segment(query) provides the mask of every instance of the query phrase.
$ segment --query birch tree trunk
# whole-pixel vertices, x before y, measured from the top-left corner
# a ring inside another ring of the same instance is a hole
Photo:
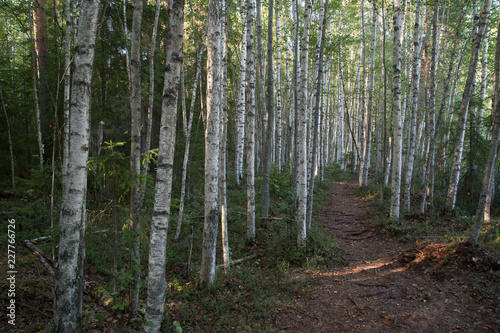
[[[40,126],[42,134],[46,134],[49,129],[49,122],[48,117],[50,112],[51,100],[48,76],[49,57],[48,40],[46,5],[46,0],[37,0],[33,2],[33,19],[34,42],[37,67],[38,86],[38,90],[40,101]]]
[[[276,84],[277,102],[276,113],[277,117],[276,121],[277,125],[276,130],[276,159],[278,171],[281,172],[282,164],[283,160],[282,151],[283,153],[282,144],[282,104],[281,81],[281,56],[280,33],[280,28],[281,26],[279,12],[280,9],[277,2],[276,7],[276,43],[277,47],[276,70]]]
[[[485,0],[483,10],[480,15],[478,32],[474,37],[471,52],[471,57],[468,75],[464,88],[457,127],[457,133],[452,160],[452,163],[446,200],[445,207],[447,211],[454,211],[456,202],[456,197],[460,175],[461,162],[463,150],[469,104],[471,97],[471,90],[473,81],[475,77],[481,43],[489,22],[491,0]]]
[[[222,63],[223,44],[222,41],[223,29],[224,5],[225,1],[210,0],[208,8],[207,53],[207,123],[205,135],[205,204],[205,213],[201,264],[200,275],[200,284],[206,288],[210,288],[214,285],[215,275],[216,247],[219,216],[219,173],[220,135],[222,100],[222,86],[223,82]]]
[[[178,93],[180,86],[180,77],[183,55],[184,0],[173,0],[170,8],[167,39],[167,53],[164,76],[164,81],[160,127],[160,132],[157,169],[155,187],[155,198],[150,235],[148,277],[145,323],[142,329],[146,332],[159,332],[163,315],[167,284],[165,279],[166,265],[166,258],[167,232],[169,223],[172,183],[174,152],[176,132]]]
[[[90,138],[90,126],[89,122],[90,112],[92,71],[93,65],[96,35],[100,4],[100,0],[83,0],[81,4],[81,14],[79,19],[78,32],[75,45],[74,70],[71,94],[70,134],[69,139],[68,170],[63,181],[68,189],[67,195],[62,198],[62,207],[60,219],[60,240],[56,275],[54,299],[54,314],[55,332],[76,332],[81,330],[81,304],[83,297],[83,280],[79,275],[83,270],[85,220],[86,212],[87,166]]]
[[[368,184],[369,163],[370,155],[371,132],[372,123],[372,116],[374,113],[374,99],[375,89],[374,85],[375,77],[375,63],[376,55],[377,33],[377,17],[378,13],[376,0],[373,3],[373,43],[371,49],[370,72],[368,94],[368,105],[365,111],[364,122],[364,126],[365,130],[364,133],[363,156],[363,162],[361,171],[362,175],[362,184],[367,187]]]
[[[262,215],[264,217],[268,217],[269,213],[270,199],[269,189],[270,183],[269,175],[272,164],[272,159],[274,144],[273,145],[274,127],[274,78],[273,74],[274,70],[273,65],[273,47],[272,43],[273,37],[272,29],[273,25],[273,0],[269,0],[268,7],[268,30],[267,61],[267,102],[266,129],[265,154],[263,164],[263,192]]]
[[[227,120],[228,116],[227,99],[227,60],[228,32],[229,8],[224,3],[223,30],[222,73],[222,105],[221,110],[222,116],[220,130],[220,136],[221,140],[220,149],[220,175],[219,186],[221,213],[221,229],[222,247],[224,267],[225,273],[228,274],[230,270],[230,259],[228,233],[227,199],[227,182],[226,178],[227,158]]]
[[[429,150],[426,156],[426,164],[424,176],[424,191],[422,199],[420,212],[425,214],[426,206],[428,205],[427,198],[431,196],[431,180],[434,169],[434,159],[435,151],[436,133],[437,129],[436,124],[435,107],[436,101],[437,73],[439,40],[438,37],[439,34],[438,19],[441,2],[437,0],[434,6],[434,16],[432,25],[433,33],[433,39],[431,53],[430,77],[429,112],[428,116],[429,121],[427,123],[429,134]]]
[[[242,41],[240,61],[240,73],[238,89],[238,95],[236,115],[236,181],[238,186],[243,179],[243,161],[244,151],[245,129],[245,99],[247,55],[247,11],[246,0],[243,0],[241,11],[242,29]]]
[[[247,232],[246,237],[247,243],[252,244],[255,242],[255,114],[256,110],[255,99],[255,57],[253,39],[254,41],[254,0],[246,0],[247,10],[247,62],[248,94],[246,110],[246,149],[247,189]]]
[[[303,34],[301,44],[301,56],[300,54],[301,67],[299,97],[299,109],[297,129],[298,133],[297,135],[298,177],[298,209],[297,213],[298,233],[297,243],[299,247],[306,247],[307,227],[306,223],[307,215],[308,183],[307,185],[308,165],[307,142],[307,130],[308,126],[307,117],[307,94],[308,62],[309,38],[309,34],[312,6],[311,0],[306,0],[306,4],[304,18]]]
[[[365,147],[365,136],[368,130],[365,120],[365,98],[366,76],[366,41],[364,21],[364,0],[361,3],[361,19],[360,26],[361,30],[362,46],[362,50],[361,55],[363,72],[362,75],[361,87],[360,91],[361,97],[360,118],[358,123],[361,128],[359,130],[359,135],[360,151],[364,151]],[[361,153],[359,175],[359,186],[365,185],[364,180],[364,171],[366,162],[364,157],[364,153]]]
[[[413,38],[413,49],[412,54],[413,62],[412,67],[411,90],[411,101],[409,105],[410,118],[409,129],[410,134],[409,138],[408,157],[406,167],[404,198],[404,210],[410,213],[411,197],[411,190],[413,175],[413,170],[415,158],[415,152],[417,125],[417,119],[420,83],[421,63],[420,29],[420,22],[421,0],[417,0],[415,12],[415,18]]]
[[[477,245],[484,218],[485,208],[487,206],[488,198],[491,198],[495,168],[498,157],[498,149],[500,137],[500,19],[497,28],[497,38],[496,45],[494,78],[495,82],[494,87],[494,103],[492,113],[493,111],[493,127],[491,135],[490,149],[482,186],[482,189],[474,221],[474,224],[470,238],[470,242],[474,245]]]
[[[139,236],[140,222],[140,211],[142,199],[141,183],[139,178],[140,172],[141,136],[141,118],[142,114],[141,109],[141,53],[140,53],[143,0],[135,0],[133,16],[133,22],[131,34],[131,56],[130,60],[131,78],[130,82],[131,92],[130,102],[131,114],[131,143],[130,170],[134,183],[130,191],[130,226],[132,234],[133,243],[131,269],[132,267],[133,285],[130,291],[130,315],[131,321],[135,319],[137,315],[139,296],[141,271],[140,254],[140,240]]]
[[[394,36],[393,51],[393,101],[392,105],[393,115],[393,126],[394,136],[393,151],[392,172],[391,197],[390,218],[394,220],[399,219],[400,207],[401,175],[402,153],[402,146],[403,142],[402,133],[401,104],[401,56],[402,34],[402,21],[403,15],[400,0],[394,0],[393,32]]]

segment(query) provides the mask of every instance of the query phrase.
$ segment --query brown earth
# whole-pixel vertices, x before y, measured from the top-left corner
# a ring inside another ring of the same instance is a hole
[[[497,260],[484,250],[473,248],[463,243],[450,244],[402,243],[373,226],[373,217],[367,214],[369,202],[352,194],[354,184],[336,183],[330,188],[325,210],[317,219],[318,225],[337,239],[346,263],[344,267],[337,267],[321,273],[318,285],[294,298],[290,304],[276,316],[277,331],[286,332],[500,332],[500,278]]]

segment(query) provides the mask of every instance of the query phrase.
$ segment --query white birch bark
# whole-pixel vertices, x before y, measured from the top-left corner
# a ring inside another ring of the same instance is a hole
[[[180,86],[180,77],[183,55],[184,0],[173,0],[170,7],[167,40],[167,55],[164,76],[164,84],[162,98],[162,105],[157,169],[155,187],[155,198],[150,235],[148,277],[145,323],[142,329],[146,332],[159,332],[163,315],[167,284],[165,279],[166,265],[166,258],[167,232],[169,223],[172,183],[175,140],[176,132],[178,93]]]
[[[312,6],[311,0],[306,0],[306,4],[304,18],[303,34],[301,44],[301,53],[300,57],[301,65],[301,74],[300,79],[298,120],[297,129],[298,133],[297,137],[298,175],[298,205],[297,218],[298,228],[297,243],[299,247],[305,247],[307,236],[307,224],[306,226],[307,212],[308,186],[307,181],[308,165],[307,142],[307,130],[308,126],[307,115],[307,90],[308,66],[309,34]]]
[[[200,284],[207,289],[213,286],[215,278],[215,269],[217,234],[219,218],[219,172],[220,162],[219,158],[220,152],[220,133],[222,106],[222,95],[223,73],[222,68],[223,46],[222,36],[223,34],[224,1],[210,0],[208,7],[207,54],[207,124],[205,134],[205,198],[204,203],[205,209],[200,276]]]
[[[474,224],[470,238],[470,242],[474,245],[477,245],[484,218],[485,209],[489,200],[491,200],[491,195],[495,170],[495,165],[498,159],[498,149],[500,138],[500,57],[500,19],[497,27],[498,27],[495,57],[495,69],[494,78],[495,82],[494,87],[494,104],[492,112],[493,112],[493,127],[491,137],[490,148],[480,197],[474,221]]]
[[[399,219],[400,207],[401,175],[402,153],[402,146],[403,142],[402,133],[401,104],[401,57],[402,35],[402,21],[403,15],[400,0],[394,0],[393,31],[394,36],[393,57],[393,102],[392,106],[393,114],[393,123],[394,139],[393,150],[391,195],[390,218],[394,220]]]
[[[364,20],[364,0],[361,3],[361,20],[360,24],[361,32],[362,43],[361,47],[362,49],[361,53],[362,67],[363,68],[362,73],[361,87],[360,91],[361,97],[360,114],[360,118],[358,122],[358,126],[360,126],[359,132],[360,154],[359,184],[359,186],[364,186],[364,180],[365,160],[364,156],[365,142],[365,137],[368,131],[367,124],[365,120],[365,104],[366,72],[366,40]]]
[[[83,0],[81,4],[81,14],[79,19],[78,32],[75,44],[74,70],[71,93],[71,107],[69,140],[68,171],[63,181],[67,183],[67,195],[62,198],[62,207],[60,219],[60,238],[58,260],[56,268],[56,277],[54,297],[54,314],[55,332],[75,332],[81,330],[81,304],[83,297],[83,290],[81,272],[83,268],[84,250],[83,238],[85,230],[86,205],[85,201],[87,185],[87,164],[89,151],[90,133],[90,126],[89,122],[90,114],[92,72],[97,27],[100,5],[100,0]]]
[[[241,14],[242,28],[242,41],[240,61],[240,73],[238,89],[238,95],[236,115],[236,181],[238,186],[243,179],[243,161],[244,151],[245,129],[245,96],[246,82],[247,50],[247,13],[246,0],[242,0]]]
[[[475,77],[481,43],[489,22],[491,0],[485,0],[483,10],[480,15],[479,26],[477,33],[473,40],[469,70],[463,93],[458,122],[457,127],[457,133],[452,160],[452,165],[450,175],[445,208],[448,211],[452,211],[455,209],[456,197],[460,175],[461,164],[467,120],[467,116],[471,95],[472,83]]]
[[[283,161],[282,126],[282,104],[281,81],[281,56],[280,33],[281,24],[280,21],[280,8],[278,4],[276,4],[276,43],[277,47],[276,68],[276,88],[277,98],[276,117],[277,115],[276,124],[277,124],[276,131],[276,157],[277,167],[280,172],[281,170]]]
[[[434,169],[434,160],[436,136],[436,117],[435,113],[437,80],[436,75],[437,75],[439,39],[438,38],[439,32],[438,19],[441,2],[437,0],[434,6],[434,17],[432,22],[433,36],[431,54],[431,59],[429,85],[429,112],[428,117],[429,121],[427,123],[429,135],[429,149],[426,155],[426,166],[424,176],[424,190],[420,210],[422,214],[426,212],[426,206],[431,202],[427,202],[427,198],[431,196],[431,180]]]
[[[220,149],[220,178],[219,183],[221,214],[221,234],[222,242],[223,262],[225,273],[228,274],[230,270],[230,259],[228,233],[227,199],[227,182],[226,178],[227,158],[227,120],[228,116],[227,107],[227,59],[228,31],[229,11],[226,6],[223,18],[223,34],[222,71],[222,106],[221,110],[222,114],[221,120],[220,133],[221,142]]]
[[[253,39],[254,41],[254,0],[246,0],[247,8],[247,66],[248,88],[248,94],[246,110],[246,123],[247,127],[246,134],[246,149],[247,189],[247,230],[246,237],[247,243],[252,244],[255,242],[255,115],[256,111],[255,96],[255,57]]]
[[[71,73],[71,44],[72,40],[71,35],[72,29],[71,6],[72,0],[65,0],[65,19],[66,27],[64,44],[65,42],[65,62],[63,102],[63,153],[61,172],[63,179],[66,175],[67,171],[67,162],[69,150],[69,127],[70,105]],[[62,197],[65,197],[67,192],[67,184],[63,181],[62,188]]]
[[[410,120],[409,129],[410,134],[409,137],[408,157],[406,166],[405,185],[403,199],[404,197],[404,210],[408,212],[410,211],[411,199],[411,190],[413,175],[413,170],[415,158],[415,152],[417,125],[417,118],[418,108],[421,65],[421,56],[420,58],[421,47],[419,43],[421,38],[420,35],[420,22],[421,0],[417,0],[415,14],[415,18],[413,38],[412,65],[411,92],[411,101],[409,105]]]

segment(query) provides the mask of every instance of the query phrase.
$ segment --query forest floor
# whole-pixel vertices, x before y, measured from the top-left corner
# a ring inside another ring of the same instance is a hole
[[[267,256],[235,266],[231,278],[221,276],[218,288],[212,292],[195,291],[196,279],[179,280],[178,291],[170,291],[163,331],[167,332],[176,331],[175,324],[182,325],[183,332],[430,332],[500,332],[500,263],[497,255],[481,247],[474,248],[465,243],[439,243],[435,238],[432,243],[428,233],[401,233],[396,236],[377,214],[376,199],[360,197],[355,182],[335,182],[325,190],[323,208],[314,221],[323,234],[328,234],[336,240],[337,251],[331,268],[309,262],[301,267],[279,267],[284,253]],[[52,332],[53,278],[41,264],[36,255],[21,248],[17,256],[16,297],[16,326],[11,326],[6,323],[9,285],[7,279],[7,255],[0,252],[0,332]],[[127,321],[127,315],[105,306],[89,296],[85,301],[84,332],[135,332]],[[438,234],[434,228],[446,228],[442,221],[427,221],[425,216],[404,216],[399,231],[407,225],[429,224],[429,231]],[[95,271],[95,267],[89,264],[87,279],[99,285],[105,285],[105,277]],[[253,251],[264,246],[262,241],[247,251]],[[288,246],[284,251],[292,252]]]
[[[287,306],[280,309],[276,316],[277,330],[283,332],[500,332],[500,280],[498,258],[482,248],[473,248],[465,243],[443,244],[426,242],[415,239],[402,242],[375,225],[374,216],[370,216],[370,201],[352,194],[356,184],[335,182],[330,188],[324,211],[316,219],[318,226],[337,239],[346,263],[344,267],[338,267],[318,272],[317,284],[304,292],[295,296]]]

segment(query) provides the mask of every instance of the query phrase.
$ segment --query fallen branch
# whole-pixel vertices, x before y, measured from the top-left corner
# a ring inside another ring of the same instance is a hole
[[[363,313],[363,310],[359,305],[352,297],[349,293],[348,295],[349,299],[354,303],[359,310]]]
[[[45,252],[29,241],[25,240],[21,242],[25,247],[29,249],[35,256],[37,256],[40,261],[48,272],[51,277],[55,279],[55,274],[53,268],[53,263],[51,259],[45,254]]]
[[[238,264],[243,262],[257,257],[261,255],[259,254],[254,254],[237,260],[231,261],[230,260],[230,265],[233,265]],[[224,267],[224,264],[221,264],[216,266],[216,269],[219,269]]]
[[[352,236],[360,235],[366,232],[370,231],[370,229],[365,229],[360,231],[354,230],[345,231],[346,233],[350,233],[348,234]]]

